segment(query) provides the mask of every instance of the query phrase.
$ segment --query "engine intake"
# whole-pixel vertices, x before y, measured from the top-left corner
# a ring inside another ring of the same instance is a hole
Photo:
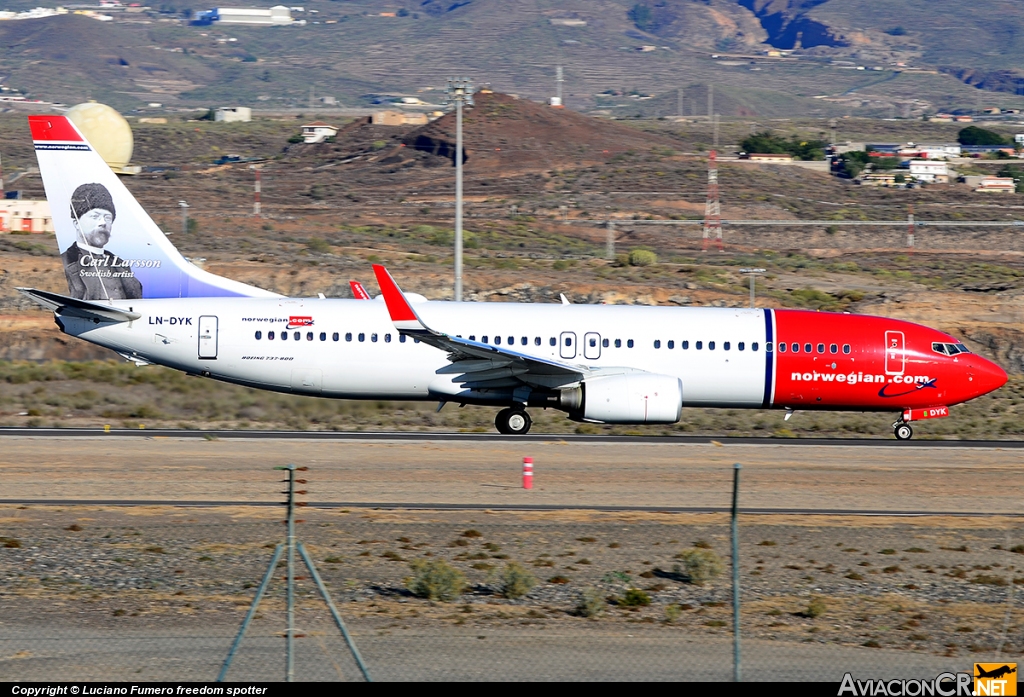
[[[586,379],[580,386],[561,390],[559,397],[559,407],[567,411],[573,420],[617,424],[674,423],[680,420],[682,404],[682,384],[680,379],[670,376],[645,373],[637,373]]]

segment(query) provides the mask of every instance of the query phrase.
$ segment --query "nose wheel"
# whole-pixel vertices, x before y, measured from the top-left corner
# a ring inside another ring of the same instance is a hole
[[[894,425],[894,435],[897,440],[906,441],[911,439],[913,435],[913,429],[909,424],[900,422]]]
[[[529,432],[533,421],[526,411],[519,408],[506,408],[498,412],[495,419],[495,425],[499,433],[509,435],[524,435]]]

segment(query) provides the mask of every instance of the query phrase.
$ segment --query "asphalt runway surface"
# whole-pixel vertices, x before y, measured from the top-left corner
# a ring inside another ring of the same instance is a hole
[[[143,437],[115,434],[82,438],[48,431],[45,437],[9,435],[0,440],[0,471],[4,479],[2,503],[17,505],[86,505],[267,506],[279,500],[281,474],[272,468],[290,463],[309,467],[308,502],[321,507],[401,508],[427,510],[611,511],[713,513],[730,509],[734,463],[741,463],[740,508],[746,513],[856,515],[1020,515],[1024,489],[1019,451],[1014,447],[973,447],[962,442],[921,441],[914,447],[867,447],[857,444],[780,440],[750,443],[738,439],[698,442],[673,438],[612,440],[592,437],[492,438],[476,434],[474,439],[440,440],[440,434],[333,434],[333,439],[261,436],[207,439],[150,431]],[[534,457],[534,489],[521,488],[522,457]]]
[[[1024,440],[931,440],[925,439],[898,441],[890,437],[861,438],[796,438],[792,439],[745,437],[690,436],[684,435],[656,436],[552,434],[530,434],[523,436],[511,436],[494,433],[410,432],[270,431],[244,430],[123,429],[39,428],[5,428],[0,428],[0,437],[9,436],[55,438],[101,437],[105,436],[194,438],[320,440],[337,441],[372,441],[376,440],[405,441],[533,443],[555,441],[574,443],[712,444],[717,443],[740,445],[835,446],[934,448],[1024,448]]]

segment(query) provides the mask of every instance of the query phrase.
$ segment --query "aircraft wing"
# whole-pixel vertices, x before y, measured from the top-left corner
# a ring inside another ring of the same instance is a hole
[[[468,340],[431,329],[424,324],[384,266],[372,265],[393,323],[399,332],[446,352],[452,364],[437,371],[441,374],[455,375],[452,382],[459,382],[467,389],[489,389],[512,388],[524,386],[554,388],[575,383],[596,372],[584,366],[570,364],[527,355],[510,349]]]
[[[139,319],[142,314],[99,303],[74,298],[51,292],[28,288],[18,287],[17,290],[39,304],[62,316],[74,316],[104,322],[126,322]]]

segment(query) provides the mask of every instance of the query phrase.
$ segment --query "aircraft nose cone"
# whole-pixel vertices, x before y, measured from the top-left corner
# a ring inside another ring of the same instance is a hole
[[[979,395],[986,394],[995,390],[1001,387],[1007,382],[1008,378],[1007,373],[998,365],[977,355],[972,362],[971,371],[974,384],[973,386]]]

